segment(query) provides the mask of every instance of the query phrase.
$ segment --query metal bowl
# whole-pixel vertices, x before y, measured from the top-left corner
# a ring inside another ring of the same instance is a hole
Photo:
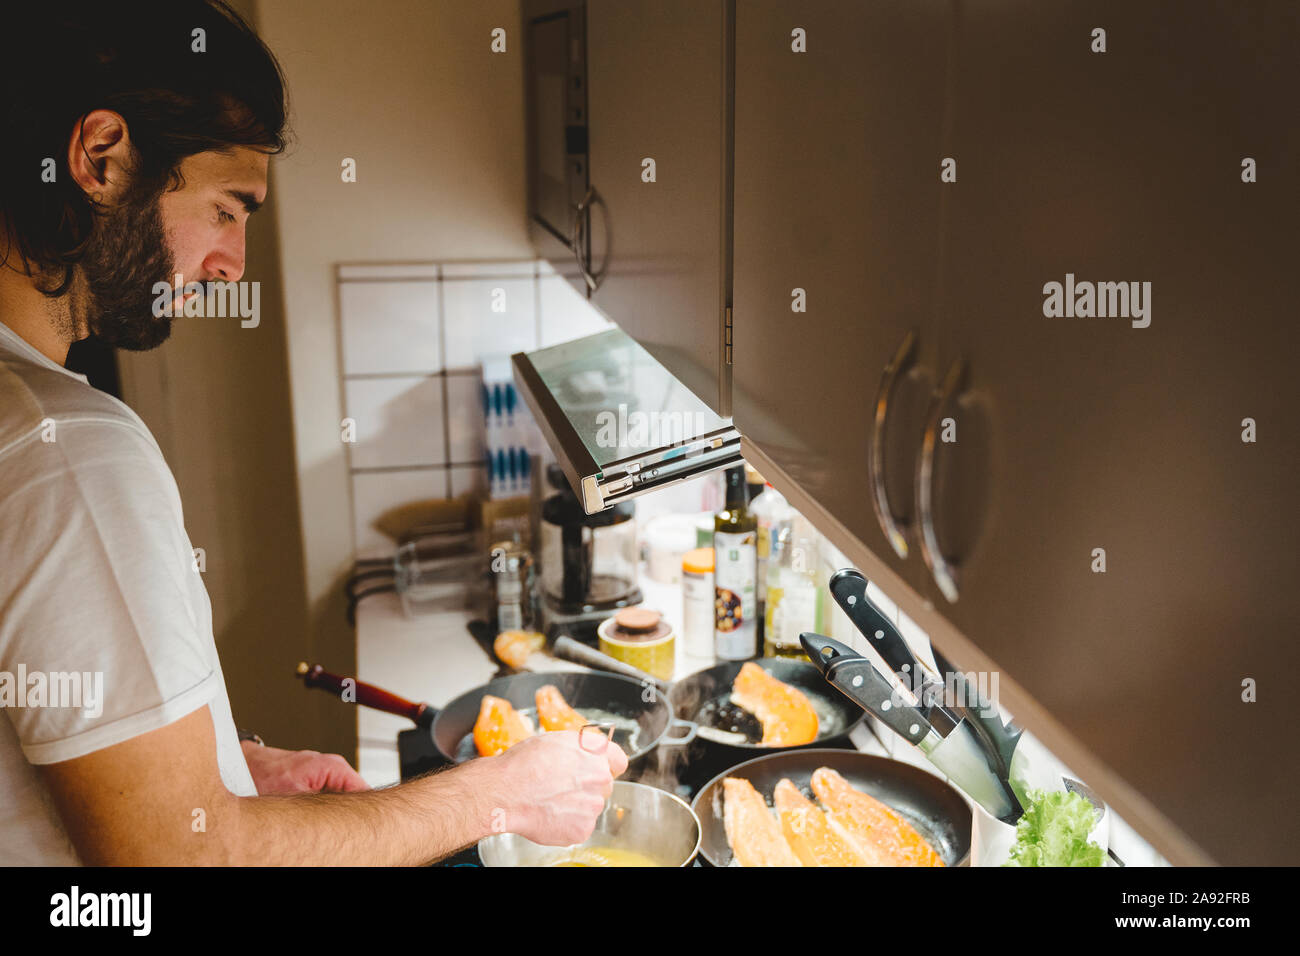
[[[667,867],[689,866],[694,860],[700,849],[701,828],[699,820],[688,804],[674,794],[643,784],[615,780],[611,796],[598,819],[592,836],[585,842],[569,847],[542,846],[516,834],[495,834],[478,842],[478,853],[485,867],[549,866],[571,855],[573,851],[582,848],[627,850],[642,854]]]

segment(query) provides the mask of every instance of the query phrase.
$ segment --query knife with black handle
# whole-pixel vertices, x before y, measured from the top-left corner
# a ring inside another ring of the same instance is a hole
[[[909,688],[915,688],[915,694],[923,710],[929,714],[931,705],[941,700],[941,682],[935,679],[920,662],[896,627],[870,599],[867,594],[868,579],[856,569],[848,568],[837,571],[831,578],[828,586],[835,601],[851,621],[894,672],[906,674]]]
[[[1013,824],[1022,816],[1021,804],[1007,782],[994,767],[986,745],[966,718],[945,726],[931,722],[930,718],[946,721],[949,715],[945,708],[937,707],[928,716],[897,694],[892,684],[876,670],[869,660],[846,645],[819,634],[804,633],[799,636],[804,650],[829,683],[922,751],[928,760],[995,818]]]
[[[819,668],[828,682],[914,745],[919,746],[934,730],[922,712],[899,695],[891,682],[880,673],[871,662],[843,644],[818,634],[804,633],[800,639],[808,656]]]
[[[986,751],[1003,775],[1010,776],[1011,761],[1022,732],[1013,726],[1004,726],[994,704],[980,694],[978,688],[966,681],[963,674],[944,661],[942,675],[932,676],[918,659],[894,624],[867,596],[868,579],[854,567],[838,570],[831,578],[828,585],[834,599],[851,621],[894,671],[916,676],[909,679],[923,712],[933,721],[937,719],[936,709],[942,707],[949,722],[956,724],[964,717],[968,719]],[[953,692],[951,700],[945,695],[950,687]]]

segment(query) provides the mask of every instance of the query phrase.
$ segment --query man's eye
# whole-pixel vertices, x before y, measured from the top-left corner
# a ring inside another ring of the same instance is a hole
[[[229,213],[220,207],[217,208],[219,219],[224,222],[235,222],[236,218],[234,215]]]

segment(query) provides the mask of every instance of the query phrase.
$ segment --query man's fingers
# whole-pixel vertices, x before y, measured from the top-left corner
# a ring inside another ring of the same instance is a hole
[[[621,747],[617,744],[611,742],[607,750],[604,755],[607,760],[609,769],[612,776],[617,777],[623,773],[628,768],[628,759]]]
[[[341,755],[329,755],[319,759],[325,775],[320,790],[339,792],[353,792],[371,789],[364,779],[351,766]]]
[[[590,753],[603,755],[610,746],[617,746],[612,744],[609,732],[593,725],[588,725],[579,730],[578,739],[580,748]]]

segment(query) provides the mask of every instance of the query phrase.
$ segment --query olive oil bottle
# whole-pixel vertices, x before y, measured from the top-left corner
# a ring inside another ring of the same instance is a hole
[[[727,469],[725,508],[715,515],[714,545],[715,555],[715,655],[720,660],[744,660],[757,655],[757,520],[748,507],[749,496],[743,465]]]

